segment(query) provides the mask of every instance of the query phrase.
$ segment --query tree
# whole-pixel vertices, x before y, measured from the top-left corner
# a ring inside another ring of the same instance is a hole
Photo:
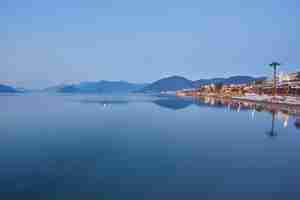
[[[280,66],[280,63],[276,62],[272,62],[272,63],[268,65],[273,68],[273,96],[276,96],[277,86],[277,67]]]

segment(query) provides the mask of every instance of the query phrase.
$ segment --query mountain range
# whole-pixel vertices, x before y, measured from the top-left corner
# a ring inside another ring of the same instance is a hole
[[[173,76],[165,78],[164,78],[154,82],[154,83],[150,84],[141,90],[140,92],[147,93],[153,93],[165,91],[175,91],[185,89],[191,89],[198,88],[205,85],[216,84],[220,83],[224,85],[239,84],[249,84],[255,81],[260,80],[265,80],[266,78],[267,77],[262,77],[240,76],[234,76],[227,78],[222,78],[204,79],[200,79],[195,81],[189,80],[183,77],[179,76]]]
[[[131,83],[124,81],[108,81],[82,82],[75,84],[64,84],[51,87],[41,90],[44,92],[67,93],[94,93],[101,94],[124,93],[159,93],[165,91],[174,91],[186,89],[194,89],[206,85],[215,84],[220,83],[224,85],[235,84],[248,84],[253,82],[257,80],[265,80],[266,77],[237,76],[226,78],[198,79],[200,80],[193,81],[181,76],[171,76],[169,77],[163,78],[150,84],[141,84]],[[5,93],[15,93],[21,91],[10,86],[0,84],[0,92]],[[26,91],[24,88],[22,92]]]
[[[131,83],[123,81],[107,81],[101,80],[103,81],[91,82],[83,82],[76,84],[68,84],[51,87],[44,90],[44,91],[48,92],[69,93],[102,93],[106,94],[113,93],[129,93],[134,92],[140,90],[146,86],[148,84],[139,84]]]
[[[140,92],[145,93],[152,93],[164,91],[175,91],[185,89],[189,89],[194,88],[193,82],[183,77],[177,76],[172,76],[170,77],[164,78],[154,82],[153,83],[148,85],[141,90]]]

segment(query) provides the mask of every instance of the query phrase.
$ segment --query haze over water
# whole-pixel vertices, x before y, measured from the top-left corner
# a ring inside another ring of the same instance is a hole
[[[280,114],[274,118],[274,134],[270,134],[272,127],[272,113],[263,111],[259,112],[240,108],[238,113],[227,106],[210,106],[200,101],[167,97],[143,96],[127,96],[49,95],[22,95],[0,96],[0,131],[1,135],[0,146],[0,196],[4,199],[298,199],[300,169],[300,130],[295,127],[296,116],[289,116],[285,124]]]

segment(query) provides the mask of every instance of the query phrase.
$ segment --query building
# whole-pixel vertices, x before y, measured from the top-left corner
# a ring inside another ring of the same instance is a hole
[[[215,96],[229,97],[234,96],[243,96],[248,94],[269,95],[273,94],[274,83],[272,79],[265,80],[259,80],[252,84],[242,84],[236,85],[238,84],[229,85],[215,84],[205,85],[195,90],[183,91],[178,91],[176,96]],[[300,71],[295,73],[285,74],[277,77],[277,94],[281,96],[295,96],[300,97]]]
[[[296,72],[296,73],[285,74],[277,76],[277,93],[278,95],[287,96],[300,96],[300,72]],[[254,85],[254,89],[255,93],[260,94],[264,94],[271,95],[274,87],[272,78],[259,83]]]

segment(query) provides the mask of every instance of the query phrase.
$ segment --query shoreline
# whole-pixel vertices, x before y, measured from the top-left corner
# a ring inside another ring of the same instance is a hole
[[[245,101],[250,102],[267,104],[274,105],[280,105],[284,106],[295,107],[300,108],[300,100],[294,97],[275,97],[275,99],[271,96],[261,96],[258,95],[254,96],[234,96],[230,98],[234,100]]]
[[[260,104],[270,105],[274,105],[287,107],[291,107],[295,108],[300,109],[300,97],[284,96],[275,96],[275,97],[267,95],[247,94],[244,96],[233,96],[220,94],[212,93],[201,93],[203,94],[198,93],[198,94],[193,93],[187,94],[189,93],[177,93],[177,95],[175,96],[182,97],[191,97],[195,98],[202,97],[222,99],[225,99],[237,101],[248,102]]]

